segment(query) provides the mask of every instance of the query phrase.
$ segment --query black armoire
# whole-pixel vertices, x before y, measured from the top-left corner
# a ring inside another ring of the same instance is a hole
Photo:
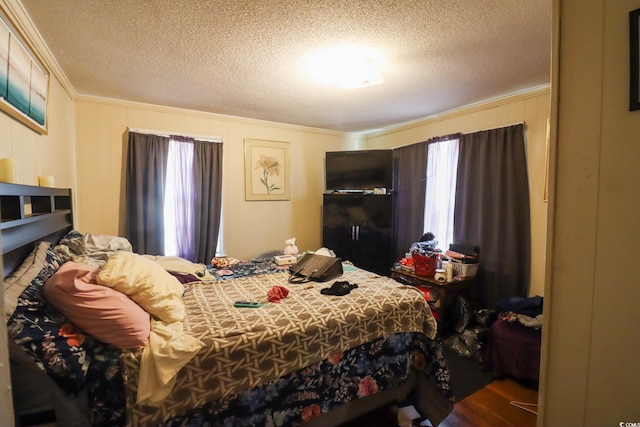
[[[350,261],[358,267],[382,275],[388,275],[394,262],[393,204],[393,194],[337,193],[323,194],[323,246],[334,251],[337,257]]]

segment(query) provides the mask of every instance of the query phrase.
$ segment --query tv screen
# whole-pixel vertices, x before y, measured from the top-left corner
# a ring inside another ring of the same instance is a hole
[[[325,169],[326,175],[325,183],[327,191],[340,190],[371,190],[375,188],[385,188],[389,193],[393,187],[393,155],[392,150],[368,150],[327,152]]]

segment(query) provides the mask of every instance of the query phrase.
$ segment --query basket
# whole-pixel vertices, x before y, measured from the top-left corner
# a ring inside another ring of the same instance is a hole
[[[472,278],[476,277],[477,271],[480,264],[469,264],[457,262],[451,262],[453,269],[453,276],[455,277],[468,278]]]
[[[437,261],[438,257],[429,257],[422,255],[418,253],[413,253],[412,255],[414,267],[414,271],[417,276],[426,277],[434,276],[436,268]]]

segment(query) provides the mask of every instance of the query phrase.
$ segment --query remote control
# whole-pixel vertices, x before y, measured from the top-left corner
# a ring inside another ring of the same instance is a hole
[[[261,307],[262,304],[258,302],[241,301],[237,301],[234,303],[234,307],[245,308],[257,308]]]

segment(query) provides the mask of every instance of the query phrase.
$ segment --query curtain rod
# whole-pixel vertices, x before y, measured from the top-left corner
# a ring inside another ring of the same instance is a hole
[[[526,121],[521,121],[519,122],[513,123],[495,127],[472,131],[473,132],[459,132],[451,133],[447,135],[443,135],[435,136],[431,137],[426,140],[404,145],[400,145],[392,148],[393,149],[401,148],[410,145],[423,143],[435,138],[445,137],[449,135],[460,134],[462,135],[467,134],[465,135],[481,132],[515,126],[522,124],[522,125],[526,126]]]
[[[494,127],[488,128],[483,129],[470,132],[462,132],[460,133],[466,134],[470,134],[474,133],[487,131],[491,130],[495,130],[503,128],[520,125],[521,124],[526,126],[526,125],[525,121],[521,121],[513,123],[512,123]]]
[[[191,134],[180,132],[172,132],[159,130],[155,130],[136,128],[128,127],[128,131],[137,133],[150,134],[161,136],[166,136],[168,137],[172,135],[188,137],[198,140],[217,143],[222,143],[223,141],[222,137],[218,136],[204,135],[199,135]]]

